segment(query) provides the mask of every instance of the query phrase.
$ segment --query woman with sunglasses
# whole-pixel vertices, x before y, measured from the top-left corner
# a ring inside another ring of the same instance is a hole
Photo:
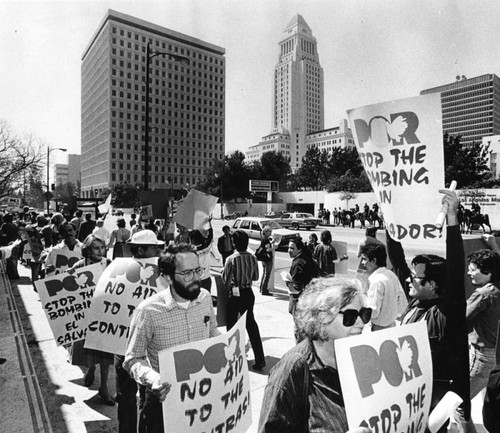
[[[360,282],[354,279],[330,277],[312,280],[299,299],[294,318],[297,331],[304,339],[296,346],[285,354],[278,364],[272,369],[265,391],[259,422],[259,433],[282,432],[318,432],[345,433],[348,429],[342,393],[337,368],[334,342],[338,339],[360,334],[364,325],[371,319],[371,309],[366,308]],[[370,432],[369,429],[360,428],[349,432]]]

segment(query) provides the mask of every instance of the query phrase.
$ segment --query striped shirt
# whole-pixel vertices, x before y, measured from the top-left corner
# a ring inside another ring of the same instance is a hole
[[[252,281],[258,280],[259,276],[258,264],[255,256],[247,251],[241,252],[237,251],[227,258],[222,274],[222,279],[226,287],[252,288]]]
[[[138,383],[151,386],[159,376],[159,367],[158,352],[167,348],[190,342],[198,341],[219,335],[211,297],[208,291],[201,289],[200,294],[196,300],[190,302],[187,309],[181,307],[172,296],[170,289],[167,289],[142,302],[135,311],[132,319],[129,338],[123,366]]]

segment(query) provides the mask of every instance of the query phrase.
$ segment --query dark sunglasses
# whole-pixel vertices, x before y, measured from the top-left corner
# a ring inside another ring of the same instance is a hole
[[[372,308],[361,308],[359,311],[354,309],[349,309],[338,312],[343,315],[343,325],[347,327],[353,326],[359,316],[365,324],[369,322],[371,318],[372,312]]]

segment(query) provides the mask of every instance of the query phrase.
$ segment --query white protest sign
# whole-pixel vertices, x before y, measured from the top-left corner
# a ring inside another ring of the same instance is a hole
[[[177,211],[174,217],[174,221],[189,229],[202,229],[205,225],[209,216],[212,214],[216,206],[218,199],[217,197],[192,189],[191,189],[187,195],[178,206]]]
[[[57,345],[64,345],[85,339],[86,335],[86,323],[85,318],[90,310],[91,302],[95,287],[103,271],[101,264],[96,264],[80,268],[71,274],[64,272],[35,282],[38,293]]]
[[[347,254],[347,242],[337,241],[332,241],[332,245],[335,249],[337,256],[337,258],[340,258]],[[335,272],[336,274],[340,274],[347,275],[348,273],[348,261],[346,260],[341,260],[340,262],[335,264]]]
[[[123,355],[125,354],[131,318],[136,307],[144,300],[167,288],[167,282],[160,277],[157,257],[146,259],[124,258],[116,258],[104,271],[97,285],[88,317],[87,335],[85,343],[85,348],[95,349],[107,352]]]
[[[406,244],[422,244],[422,240],[444,242],[440,237],[440,231],[435,224],[436,218],[442,207],[441,202],[442,197],[438,190],[444,188],[444,159],[441,105],[439,93],[368,106],[347,111],[359,155],[380,205],[388,231],[392,238]]]
[[[246,324],[246,313],[228,333],[209,339],[182,345],[159,352],[160,373],[162,381],[166,381],[171,384],[171,389],[163,403],[163,412],[165,433],[215,432],[230,431],[236,433],[247,431],[251,424],[250,383],[245,348]]]
[[[55,271],[46,273],[49,275],[56,275],[74,266],[75,263],[83,258],[81,253],[81,249],[76,249],[72,251],[68,249],[57,246],[54,246],[49,252],[46,263],[46,267],[53,266],[55,267]]]
[[[336,356],[349,428],[364,426],[374,431],[388,433],[413,432],[424,432],[430,408],[432,389],[432,364],[427,327],[425,322],[395,327],[380,331],[366,333],[348,338],[340,339],[335,341]]]

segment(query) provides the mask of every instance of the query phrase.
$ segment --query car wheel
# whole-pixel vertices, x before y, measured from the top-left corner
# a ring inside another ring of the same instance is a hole
[[[292,226],[293,229],[295,230],[299,230],[299,225],[297,223],[293,223]]]

